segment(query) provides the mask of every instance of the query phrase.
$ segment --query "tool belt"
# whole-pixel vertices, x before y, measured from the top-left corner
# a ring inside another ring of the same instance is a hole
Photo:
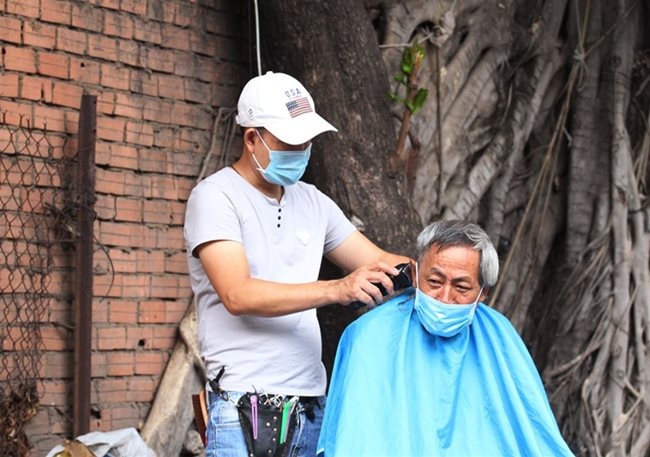
[[[316,397],[277,395],[255,392],[248,392],[240,397],[236,405],[240,422],[248,450],[248,455],[255,457],[285,457],[288,453],[300,412],[305,412],[308,420],[314,420],[313,408],[320,406]],[[225,368],[222,367],[216,378],[209,382],[213,392],[228,401],[228,393],[219,387],[219,380],[223,374]]]

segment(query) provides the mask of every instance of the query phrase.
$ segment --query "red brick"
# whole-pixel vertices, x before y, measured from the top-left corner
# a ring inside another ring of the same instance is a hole
[[[204,72],[206,69],[200,65],[198,57],[196,55],[189,53],[178,53],[174,61],[175,65],[174,66],[173,74],[184,77],[193,78],[197,77],[201,78],[200,73]]]
[[[40,394],[39,399],[40,405],[61,406],[67,406],[69,397],[71,392],[71,387],[69,383],[58,380],[43,380],[40,384],[42,391]]]
[[[141,71],[132,71],[131,74],[128,89],[136,93],[154,96],[158,96],[158,80],[156,75]]]
[[[99,327],[96,329],[97,337],[97,350],[106,350],[123,349],[127,348],[126,343],[126,328],[122,326],[118,327]]]
[[[153,349],[172,350],[178,340],[178,324],[180,320],[172,326],[164,327],[158,326],[154,327],[154,334],[150,345]]]
[[[124,297],[141,298],[150,296],[151,292],[151,288],[150,279],[148,274],[137,274],[135,275],[121,275],[122,291],[122,296]]]
[[[114,114],[120,116],[138,120],[143,118],[143,108],[145,104],[142,97],[125,93],[116,93],[114,103]]]
[[[134,34],[133,38],[138,41],[158,45],[162,44],[162,37],[161,24],[155,22],[142,20],[139,16],[134,21]]]
[[[129,385],[128,400],[136,402],[151,402],[154,398],[154,394],[157,384],[156,380],[148,376],[144,377],[140,376],[141,377],[135,377],[129,380]],[[159,375],[161,373],[152,373],[155,375]],[[136,354],[136,361],[138,354]]]
[[[116,61],[118,57],[117,50],[117,40],[113,38],[107,37],[97,34],[88,34],[88,52],[90,56],[96,57],[110,61]]]
[[[145,100],[144,105],[143,116],[144,120],[167,124],[172,123],[172,116],[171,118],[173,103],[156,99],[155,99],[153,100]]]
[[[161,28],[162,43],[164,44],[164,47],[185,51],[190,51],[190,29],[182,28],[169,24],[163,24]]]
[[[23,33],[24,39],[24,44],[49,49],[53,49],[55,45],[55,40],[56,32],[55,27],[41,22],[28,21],[24,23],[24,29]]]
[[[140,16],[145,16],[147,12],[147,0],[121,0],[121,10]]]
[[[167,322],[171,324],[176,325],[180,324],[180,323],[187,312],[188,306],[188,300],[177,300],[175,301],[169,301],[167,305],[166,314],[167,318]]]
[[[62,327],[61,326],[49,326],[41,326],[40,330],[43,348],[47,351],[57,351],[72,350],[72,339],[73,337],[72,330]]]
[[[166,323],[166,306],[164,301],[155,301],[144,301],[140,302],[139,307],[139,313],[138,322],[148,324],[162,323]]]
[[[21,35],[22,21],[16,18],[4,16],[0,16],[0,41],[5,42],[9,42],[19,44],[21,43]]]
[[[147,67],[151,70],[166,73],[172,73],[174,70],[176,58],[181,53],[155,48],[148,48],[146,56]]]
[[[86,4],[82,3],[83,4],[73,4],[71,14],[72,22],[72,26],[95,32],[101,32],[103,27],[104,18],[103,17],[103,10],[93,5]]]
[[[5,70],[14,70],[29,73],[35,73],[36,69],[35,52],[29,48],[22,48],[11,46],[4,46],[4,55],[3,57]]]
[[[165,275],[161,276],[155,275],[151,275],[151,298],[178,298],[181,290],[179,282],[179,276]]]
[[[144,196],[148,198],[159,198],[173,200],[178,200],[178,192],[177,179],[172,176],[157,176],[147,176],[145,182],[146,182],[148,191]]]
[[[42,377],[56,379],[65,379],[72,378],[73,354],[70,352],[62,352],[58,351],[56,352],[45,352],[43,365],[42,366]]]
[[[70,79],[78,83],[86,83],[95,85],[99,85],[100,81],[100,64],[89,59],[84,59],[72,57],[69,64],[70,74]]]
[[[97,5],[107,9],[118,10],[120,7],[120,1],[122,0],[94,0]]]
[[[130,427],[137,428],[146,417],[150,406],[150,403],[145,403],[141,406],[132,403],[132,406],[111,408],[110,413],[112,429],[117,429]]]
[[[138,170],[138,158],[137,160],[138,153],[136,148],[120,144],[110,144],[108,147],[108,163],[115,168],[120,168],[134,170]]]
[[[87,36],[86,32],[77,31],[65,28],[59,28],[57,31],[56,45],[55,49],[69,52],[75,54],[82,55],[86,54],[88,48],[87,43]]]
[[[39,18],[39,0],[21,0],[17,1],[8,1],[6,11],[11,14],[13,14],[35,18]]]
[[[120,378],[111,378],[107,379],[98,379],[93,381],[93,385],[91,397],[91,402],[103,404],[112,403],[120,403],[127,398],[128,388],[128,383],[126,379]]]
[[[143,210],[144,223],[152,223],[169,224],[172,222],[171,205],[169,201],[159,200],[145,200]]]
[[[30,100],[39,101],[43,101],[48,103],[52,103],[52,83],[50,79],[39,77],[26,76],[22,78],[21,89],[20,93],[21,97]]]
[[[116,198],[116,221],[143,222],[143,203],[140,199],[126,198]]]
[[[153,146],[153,129],[149,124],[138,122],[127,121],[126,126],[126,132],[125,138],[126,142],[143,146]]]
[[[131,301],[111,300],[109,307],[109,318],[110,322],[115,323],[133,324],[137,323],[138,316],[137,305]]]
[[[154,333],[154,329],[149,326],[139,326],[137,327],[129,327],[127,330],[127,348],[137,349],[136,348],[147,350],[152,348],[153,339]]]
[[[79,113],[78,109],[73,111],[64,110],[64,116],[66,128],[66,132],[71,133],[78,133],[79,117]],[[89,90],[90,95],[94,95],[92,90]],[[68,151],[75,151],[76,154],[76,149],[68,149]],[[77,139],[72,139],[75,141]]]
[[[14,73],[0,73],[0,96],[5,97],[12,97],[10,98],[18,97],[19,86],[18,85],[18,74]]]
[[[115,98],[116,94],[114,92],[104,91],[98,95],[97,100],[97,113],[101,115],[107,115],[111,117],[115,115]]]
[[[134,366],[135,354],[131,351],[112,351],[107,355],[108,363],[108,376],[132,376],[135,371]]]
[[[97,194],[96,196],[97,200],[95,200],[95,212],[99,219],[113,219],[115,216],[115,197],[109,195]]]
[[[135,67],[141,67],[144,55],[145,55],[145,46],[131,40],[118,40],[118,62]]]
[[[126,123],[124,119],[105,117],[97,117],[97,138],[112,141],[123,141]]]
[[[42,75],[55,77],[63,79],[67,79],[69,74],[69,66],[70,58],[64,55],[40,51],[37,53],[38,61],[38,73]]]
[[[61,0],[41,0],[41,19],[46,22],[50,22],[65,25],[71,24],[71,4],[69,1]]]
[[[91,378],[103,378],[108,376],[108,359],[107,354],[110,354],[112,352],[98,352],[95,348],[91,354]],[[94,337],[92,341],[97,341]],[[96,322],[94,318],[92,322]]]
[[[188,274],[187,255],[183,252],[178,252],[174,253],[167,254],[165,261],[165,272],[170,273]]]
[[[219,55],[219,50],[218,46],[216,42],[212,37],[206,38],[206,36],[203,32],[192,29],[190,37],[190,49],[192,52],[213,58]]]
[[[211,128],[212,120],[212,113],[204,106],[192,105],[181,102],[176,102],[172,110],[172,117],[176,124],[193,127],[199,129],[209,130]]]
[[[126,68],[119,68],[111,64],[101,64],[101,85],[106,86],[104,87],[124,90],[128,90],[130,85],[130,71]]]
[[[184,78],[173,75],[158,75],[158,95],[161,97],[168,98],[174,100],[182,100],[184,97]],[[204,102],[210,98],[206,97],[201,101]]]
[[[129,39],[133,38],[134,28],[133,18],[127,14],[120,12],[105,11],[104,16],[104,26],[103,33],[108,36],[114,36]]]
[[[67,131],[63,110],[36,105],[34,108],[34,125],[46,127],[46,130],[55,132],[76,133],[76,128],[72,131]]]
[[[145,185],[144,181],[145,175],[125,174],[124,194],[134,197],[144,197],[145,193]]]
[[[183,95],[185,100],[198,103],[203,103],[207,100],[210,100],[212,91],[212,85],[208,83],[201,82],[196,80],[186,79],[184,82],[183,91]]]
[[[145,250],[139,249],[133,251],[135,258],[135,271],[150,273],[164,273],[164,255],[163,251],[157,250]]]
[[[161,150],[149,148],[140,150],[139,159],[139,168],[144,171],[164,173],[170,168],[168,161],[168,155],[165,150]],[[172,136],[174,133],[172,129],[166,129],[156,130],[155,128],[154,132],[155,146],[170,148],[173,138]]]
[[[174,24],[183,27],[189,27],[195,25],[197,22],[205,19],[204,15],[205,11],[201,11],[201,9],[197,8],[196,4],[192,5],[184,3],[176,4],[176,8],[174,12],[173,21]]]
[[[166,353],[147,351],[145,352],[137,352],[135,356],[136,361],[135,364],[135,375],[158,375],[163,372],[167,362],[168,357]]]
[[[60,82],[55,82],[53,86],[53,95],[52,100],[54,104],[72,108],[79,108],[81,104],[81,100],[83,93],[83,88],[75,84]]]
[[[96,295],[96,297],[101,297],[93,299],[93,324],[104,323],[108,323],[108,300],[105,299],[103,295]],[[109,275],[99,275],[95,274],[93,281],[94,283],[98,281],[98,277],[99,278],[107,277]],[[93,344],[92,349],[97,351],[96,338],[93,338]]]
[[[143,239],[144,237],[143,232],[145,229],[138,224],[116,223],[106,221],[100,223],[100,239],[106,244],[124,247],[136,247],[144,245]]]

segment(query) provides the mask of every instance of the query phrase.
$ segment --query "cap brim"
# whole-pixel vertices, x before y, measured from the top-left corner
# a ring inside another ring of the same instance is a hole
[[[309,112],[293,118],[272,123],[263,127],[281,141],[290,145],[297,145],[305,143],[309,141],[318,135],[327,131],[339,132],[337,129],[319,115],[313,112]]]

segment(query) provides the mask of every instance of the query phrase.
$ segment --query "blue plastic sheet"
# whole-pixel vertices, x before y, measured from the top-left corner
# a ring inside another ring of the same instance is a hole
[[[345,330],[339,344],[333,371],[323,425],[318,445],[319,455],[327,457],[353,456],[357,457],[404,456],[573,456],[561,435],[537,370],[528,351],[517,332],[505,316],[483,304],[479,304],[472,325],[449,339],[432,335],[424,330],[413,308],[413,293],[396,297],[359,318]]]

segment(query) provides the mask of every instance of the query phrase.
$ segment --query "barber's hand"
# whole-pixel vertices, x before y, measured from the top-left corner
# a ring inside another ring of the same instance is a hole
[[[381,303],[386,299],[383,295],[381,290],[374,284],[381,284],[387,293],[387,297],[393,294],[393,283],[391,279],[388,275],[397,275],[399,272],[395,267],[380,261],[375,264],[369,265],[358,269],[340,280],[339,287],[339,298],[338,302],[346,306],[352,303],[361,302],[371,308]]]

